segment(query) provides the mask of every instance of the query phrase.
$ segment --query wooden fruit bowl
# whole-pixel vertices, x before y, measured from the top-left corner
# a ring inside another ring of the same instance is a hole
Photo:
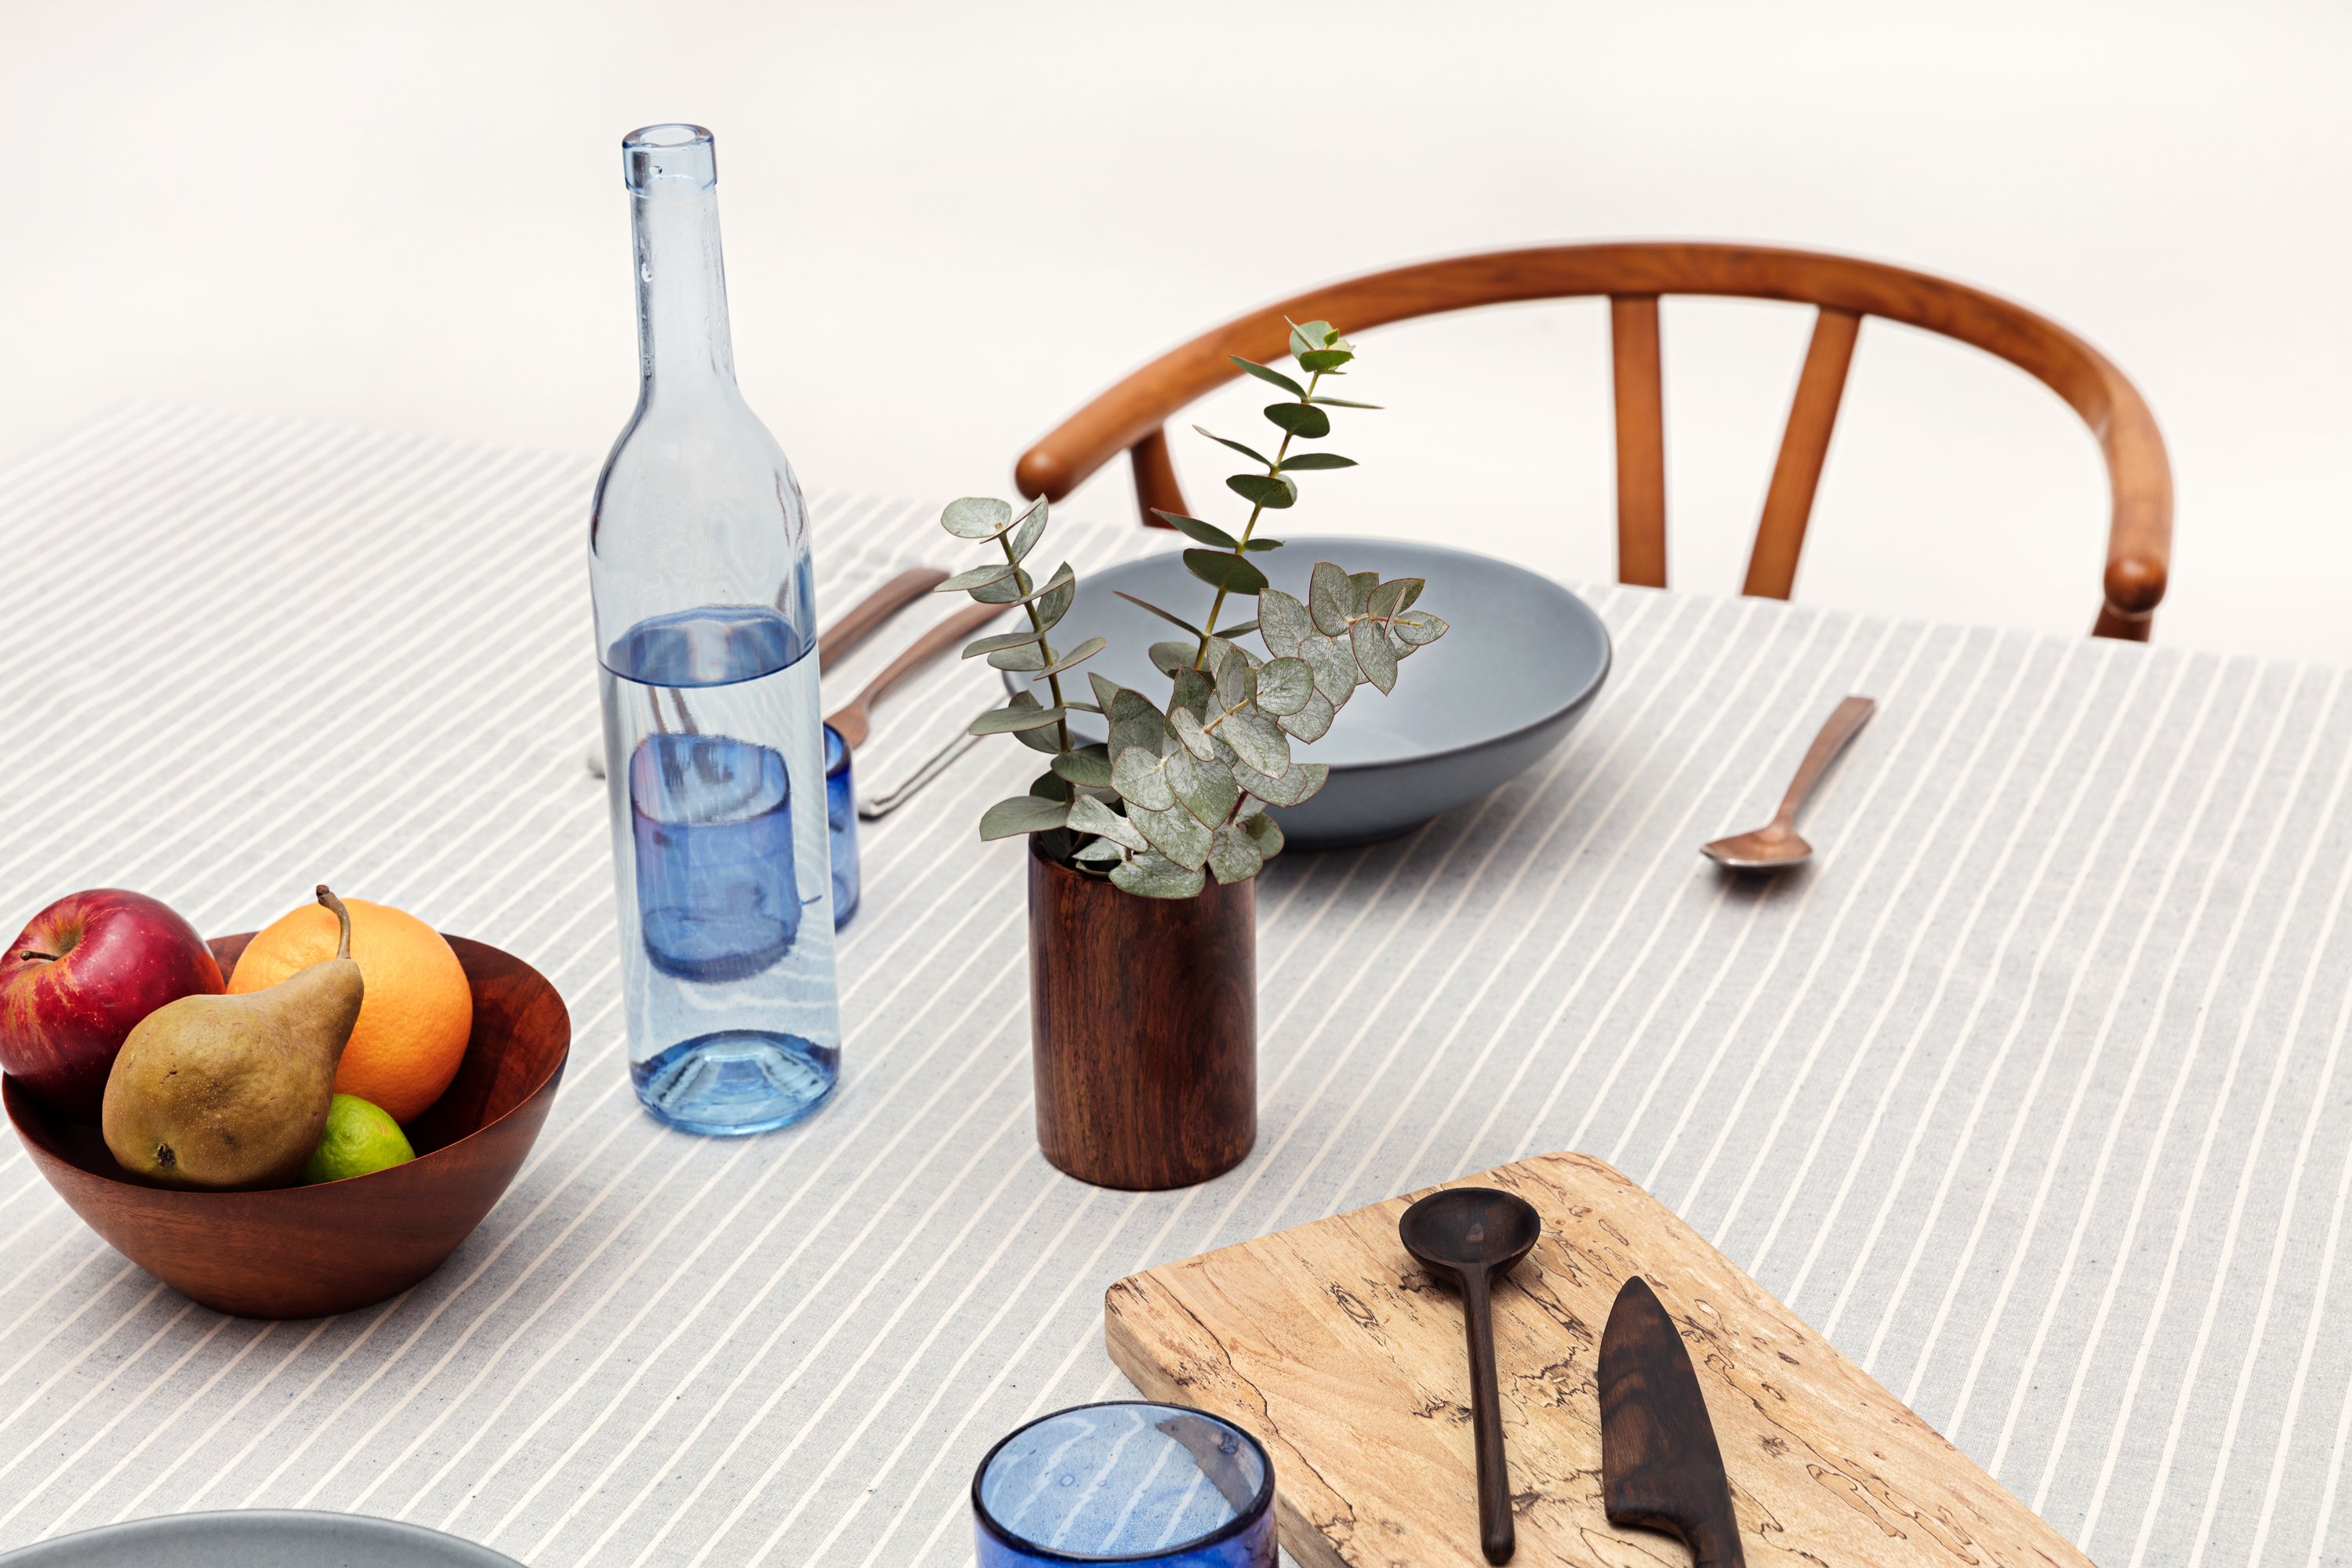
[[[46,1179],[79,1215],[121,1253],[187,1296],[226,1313],[268,1319],[309,1318],[351,1310],[394,1296],[431,1273],[460,1245],[503,1194],[541,1129],[563,1073],[570,1040],[569,1012],[552,985],[530,965],[499,950],[458,936],[448,938],[472,985],[473,1028],[458,1074],[440,1100],[406,1128],[418,1158],[401,1166],[340,1182],[264,1191],[215,1193],[164,1189],[135,1181],[112,1159],[97,1127],[54,1116],[10,1077],[0,1082],[7,1116]],[[210,940],[226,978],[253,933],[247,932]]]

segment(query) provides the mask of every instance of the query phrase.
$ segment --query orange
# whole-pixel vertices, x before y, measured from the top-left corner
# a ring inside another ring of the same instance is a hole
[[[431,926],[399,910],[357,899],[345,900],[352,921],[352,956],[361,969],[364,995],[352,1034],[341,1058],[333,1086],[335,1092],[369,1101],[404,1124],[437,1100],[456,1075],[469,1037],[472,1016],[470,986],[450,944]],[[340,925],[332,913],[314,902],[295,909],[257,933],[236,962],[226,990],[233,994],[259,991],[335,954]]]

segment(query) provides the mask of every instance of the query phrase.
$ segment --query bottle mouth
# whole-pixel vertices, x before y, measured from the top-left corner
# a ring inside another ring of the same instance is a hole
[[[683,194],[713,188],[716,182],[714,137],[702,127],[682,122],[648,126],[628,133],[623,141],[625,182],[631,192],[638,195]]]

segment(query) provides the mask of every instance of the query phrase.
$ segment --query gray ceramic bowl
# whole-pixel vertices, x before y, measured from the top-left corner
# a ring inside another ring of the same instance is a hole
[[[1601,620],[1580,597],[1547,578],[1495,558],[1427,544],[1370,538],[1314,536],[1257,557],[1274,585],[1303,597],[1313,563],[1328,559],[1351,571],[1377,570],[1383,579],[1422,575],[1429,584],[1418,605],[1449,621],[1453,630],[1407,660],[1392,694],[1360,686],[1326,737],[1297,754],[1333,766],[1325,788],[1301,805],[1275,811],[1292,847],[1336,847],[1383,839],[1479,797],[1517,775],[1557,745],[1602,684],[1611,663],[1611,642]],[[1111,646],[1083,668],[1160,698],[1167,685],[1144,655],[1150,643],[1181,637],[1179,630],[1115,595],[1123,590],[1197,621],[1213,592],[1186,572],[1177,552],[1138,559],[1081,577],[1079,594],[1053,639],[1058,648],[1104,635]],[[1081,715],[1078,728],[1101,740],[1100,722]],[[1242,600],[1225,619],[1248,619],[1249,604]]]
[[[0,1553],[0,1568],[520,1568],[512,1559],[469,1542],[418,1526],[367,1516],[291,1510],[234,1510],[162,1516],[101,1527]]]

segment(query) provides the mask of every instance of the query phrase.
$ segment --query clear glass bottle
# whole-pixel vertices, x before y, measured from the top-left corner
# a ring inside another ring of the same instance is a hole
[[[805,1117],[827,1100],[838,1078],[839,1039],[824,764],[810,548],[803,500],[787,459],[735,385],[717,213],[714,142],[700,127],[665,124],[634,132],[622,144],[634,221],[642,384],[635,414],[608,457],[595,491],[590,546],[630,1067],[639,1098],[657,1118],[690,1131],[731,1135],[770,1130]]]

